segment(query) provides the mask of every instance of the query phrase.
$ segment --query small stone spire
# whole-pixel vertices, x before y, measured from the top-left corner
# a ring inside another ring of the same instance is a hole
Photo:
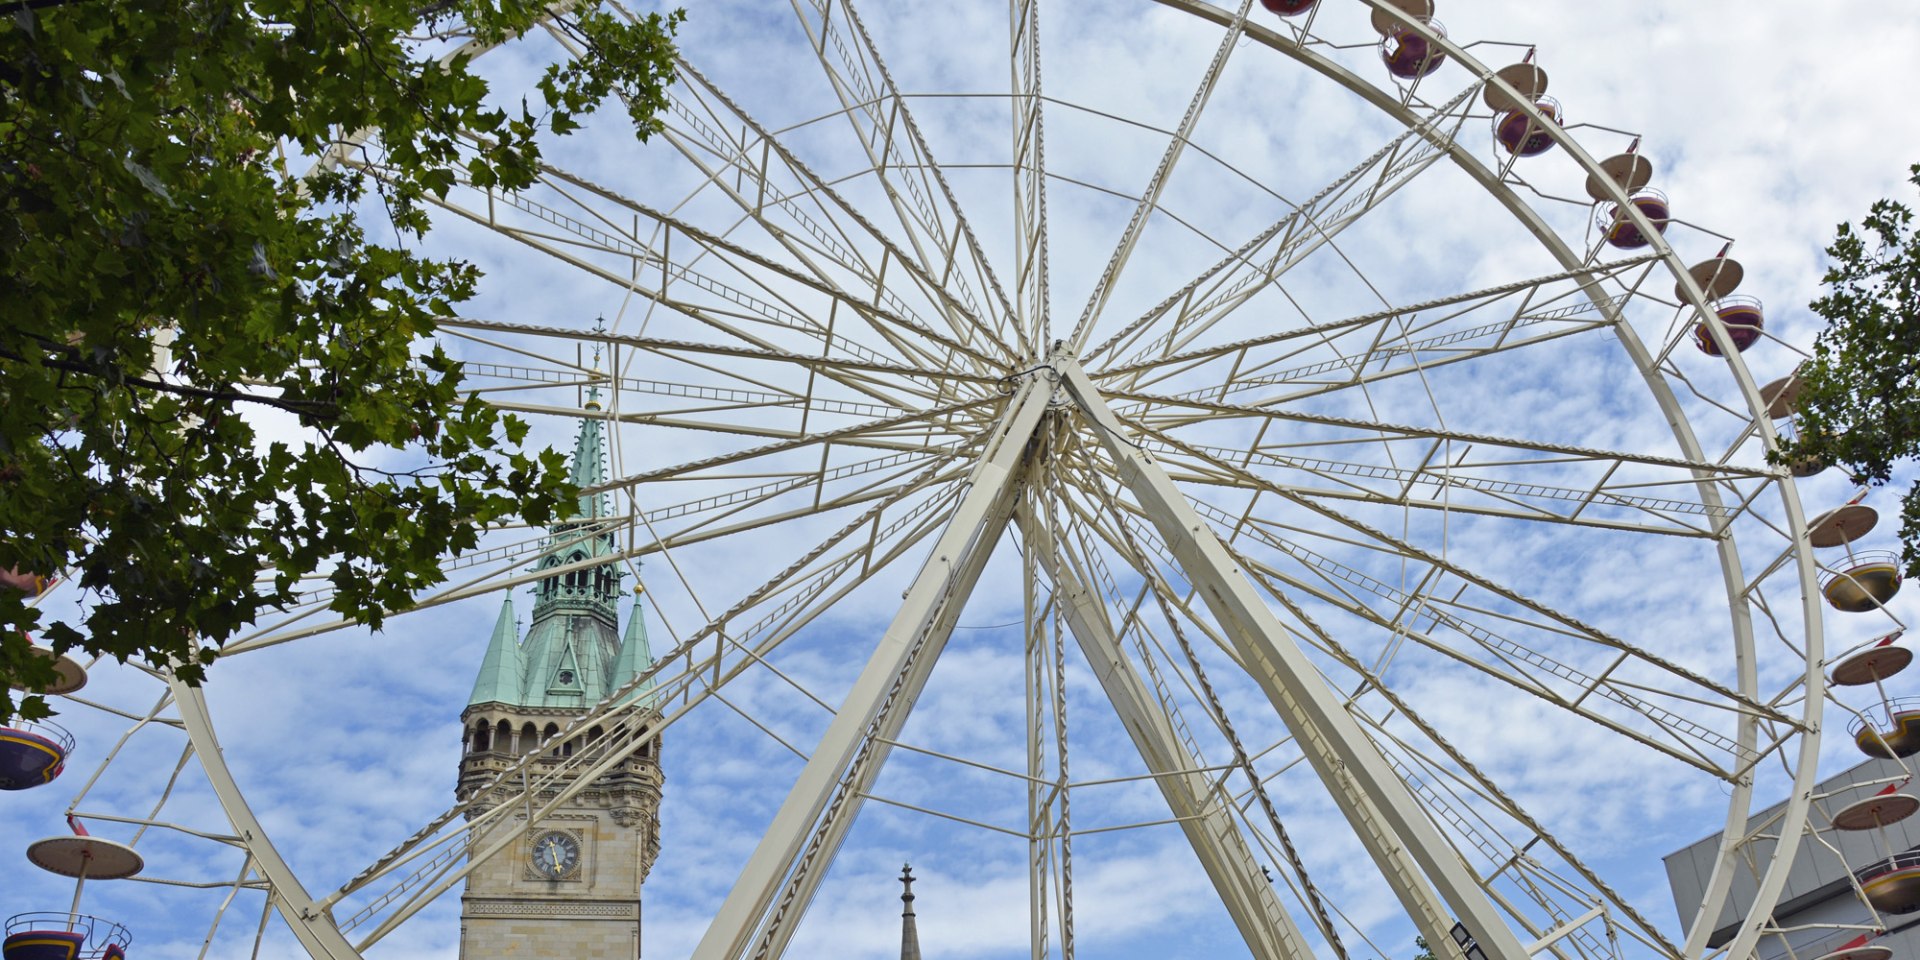
[[[903,884],[902,938],[900,960],[922,960],[917,934],[916,917],[913,906],[915,896],[912,891],[913,877],[910,864],[903,865],[903,872],[900,879]]]

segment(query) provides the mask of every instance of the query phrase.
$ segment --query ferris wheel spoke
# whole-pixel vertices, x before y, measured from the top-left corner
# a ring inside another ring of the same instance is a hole
[[[1740,775],[1754,760],[1732,739],[1678,711],[1702,706],[1717,695],[1711,684],[1695,682],[1697,693],[1648,687],[1614,676],[1631,661],[1637,665],[1659,662],[1639,648],[1613,651],[1613,659],[1592,673],[1546,653],[1536,643],[1517,640],[1483,625],[1481,620],[1505,620],[1498,612],[1442,599],[1432,591],[1441,582],[1430,578],[1426,589],[1408,592],[1279,536],[1258,522],[1241,525],[1241,540],[1267,547],[1308,568],[1300,575],[1262,561],[1249,559],[1249,570],[1270,589],[1305,596],[1412,641],[1540,701],[1573,714],[1726,781]],[[1221,510],[1197,506],[1198,511],[1216,524],[1215,532],[1239,519]],[[1777,711],[1754,705],[1746,714],[1777,719]],[[1566,634],[1538,628],[1524,631],[1529,637],[1547,634],[1559,641]],[[1723,709],[1730,716],[1743,712],[1731,707]]]
[[[868,328],[887,336],[903,329],[944,349],[936,355],[929,346],[915,346],[924,361],[938,361],[942,366],[953,367],[953,353],[964,354],[980,365],[991,366],[1001,361],[997,352],[962,343],[929,327],[895,292],[882,286],[888,251],[884,250],[880,273],[870,277],[860,276],[874,292],[856,296],[834,281],[846,279],[820,267],[793,247],[787,247],[811,267],[808,272],[788,268],[675,217],[649,207],[607,188],[551,167],[545,175],[580,188],[670,232],[677,232],[714,251],[726,254],[732,263],[744,262],[832,297],[838,306],[865,322]],[[788,235],[782,232],[775,236],[783,242]],[[739,200],[745,197],[737,193],[729,194]]]
[[[792,0],[792,7],[858,141],[867,155],[870,172],[885,192],[906,234],[921,270],[954,291],[971,316],[983,318],[997,342],[1025,357],[1034,355],[1036,347],[1018,321],[1018,312],[1008,299],[904,97],[892,79],[879,52],[852,3],[827,0]],[[983,308],[974,291],[976,282],[986,289],[987,302]]]
[[[899,251],[807,169],[773,135],[759,126],[684,58],[676,63],[682,91],[691,87],[695,103],[675,91],[668,94],[664,115],[663,137],[706,176],[696,193],[710,185],[726,193],[745,215],[823,280],[835,282],[823,266],[836,263],[842,270],[839,280],[854,279],[856,287],[870,288],[874,305],[884,303],[925,330],[925,325],[886,283],[886,255],[897,256]],[[855,245],[832,211],[814,195],[815,191],[825,192],[844,216],[853,220],[884,247],[881,265],[876,274],[867,258],[854,252]],[[971,332],[954,323],[955,313],[943,289],[926,289],[961,339],[969,339]],[[776,163],[801,180],[801,188],[789,192],[771,186],[769,174]],[[799,234],[784,230],[768,218],[770,209],[784,212],[802,226]],[[576,56],[590,55],[573,37],[550,30]],[[807,214],[796,198],[807,200],[829,221],[829,229]],[[897,333],[881,327],[874,332],[899,348],[906,349]],[[737,182],[743,175],[753,176],[753,197],[748,198],[745,184],[729,185],[729,169]],[[739,127],[738,135],[722,135],[716,127]],[[752,148],[760,146],[757,164]],[[915,279],[926,284],[924,273]],[[714,167],[708,156],[722,164]]]
[[[1473,515],[1565,524],[1611,530],[1702,538],[1713,538],[1734,509],[1652,494],[1661,486],[1690,488],[1695,480],[1678,477],[1663,481],[1613,482],[1619,462],[1566,459],[1525,461],[1539,468],[1594,473],[1598,479],[1584,486],[1566,486],[1507,479],[1520,461],[1498,460],[1487,463],[1460,457],[1444,459],[1446,440],[1433,439],[1411,443],[1410,467],[1303,455],[1283,448],[1242,449],[1189,443],[1198,454],[1237,464],[1264,482],[1302,496]],[[1235,475],[1209,468],[1174,446],[1150,439],[1141,446],[1163,456],[1178,480],[1257,491],[1242,484]],[[1377,444],[1360,440],[1370,450]]]
[[[615,411],[605,418],[613,423],[633,423],[716,436],[727,435],[804,443],[818,434],[800,429],[721,421],[708,418],[680,417],[658,412],[626,413]],[[941,415],[941,423],[932,425],[895,418],[882,421],[869,421],[875,426],[871,432],[850,436],[835,445],[873,450],[914,451],[942,442],[951,435],[951,426],[973,420]],[[506,412],[574,417],[584,412],[579,408],[493,400],[491,405]],[[963,406],[956,413],[968,412]]]
[[[913,483],[871,488],[855,495],[838,496],[828,503],[793,508],[730,523],[721,523],[716,519],[699,520],[668,534],[638,540],[633,546],[614,549],[595,560],[553,567],[542,573],[525,572],[524,563],[555,545],[551,539],[517,546],[506,561],[497,554],[488,555],[486,566],[453,584],[415,598],[410,607],[385,612],[388,617],[412,614],[469,598],[494,594],[534,583],[543,576],[590,569],[609,562],[620,563],[738,535],[834,510],[888,498],[918,488]],[[223,656],[247,653],[292,641],[357,626],[359,621],[346,618],[311,619],[329,612],[332,588],[321,588],[304,593],[300,603],[281,611],[282,615],[229,642],[223,649]],[[938,475],[941,483],[957,478],[963,471],[956,469]]]
[[[753,416],[831,407],[833,413],[847,413],[879,420],[886,415],[869,412],[874,405],[851,403],[809,405],[805,398],[666,381],[633,381],[623,378],[611,379],[625,389],[626,400],[607,418],[613,422],[634,423],[760,437],[794,437],[807,435],[797,428],[781,429],[752,423]],[[529,388],[524,384],[476,388],[465,392],[488,398],[493,407],[506,412],[578,416],[582,411],[578,408],[510,400],[508,392]],[[674,398],[680,403],[645,404],[649,395]],[[744,422],[716,418],[743,418]]]
[[[527,191],[504,194],[485,191],[485,204],[469,207],[452,194],[433,203],[580,270],[720,332],[750,347],[771,353],[788,352],[812,343],[828,357],[839,356],[884,367],[901,362],[834,331],[834,320],[844,314],[884,328],[892,321],[912,327],[882,309],[850,299],[836,288],[665,216],[658,217],[644,230],[636,212],[633,225],[615,226],[609,218],[592,223],[542,203]],[[898,408],[906,405],[899,394],[932,398],[940,392],[909,380],[896,380],[886,390],[834,368],[819,368],[819,375]],[[912,348],[911,341],[901,341],[910,366],[916,361],[938,367],[951,353]],[[690,265],[702,260],[712,261],[704,270]],[[525,215],[524,223],[511,218],[515,211]]]
[[[1487,489],[1488,485],[1468,480],[1457,485],[1458,490],[1489,494],[1490,500],[1511,502],[1510,508],[1467,503],[1447,498],[1425,498],[1366,489],[1359,485],[1345,483],[1344,476],[1320,474],[1332,487],[1279,481],[1275,484],[1307,498],[1340,500],[1449,513],[1566,524],[1608,530],[1702,538],[1718,536],[1711,531],[1653,511],[1653,518],[1662,522],[1641,522],[1593,517],[1581,517]],[[1210,473],[1169,468],[1175,478],[1183,481],[1247,489],[1242,485]],[[1532,496],[1557,495],[1569,500],[1579,500],[1579,491],[1531,487],[1527,492]],[[1303,468],[1318,474],[1329,465],[1344,468],[1358,465],[1328,463],[1323,461]],[[1412,471],[1404,471],[1406,476],[1392,479],[1408,482],[1424,482]],[[1456,488],[1454,477],[1439,481],[1443,487]],[[1143,444],[1145,448],[1159,453],[1165,445]],[[1376,473],[1369,466],[1367,474],[1378,477],[1391,476],[1384,471]],[[1229,453],[1223,450],[1208,450],[1214,453]]]
[[[873,422],[830,430],[817,431],[801,437],[719,454],[699,460],[638,472],[586,491],[590,493],[614,491],[656,481],[695,474],[705,470],[799,449],[841,442],[845,439],[871,435],[885,435],[888,431],[900,428],[917,431],[923,423],[942,420],[957,414],[980,411],[1005,405],[1008,399],[1001,397],[988,397],[957,402],[926,410],[913,411]]]
[[[1218,345],[1176,352],[1111,367],[1093,376],[1100,383],[1137,391],[1152,388],[1164,381],[1204,379],[1209,389],[1184,391],[1178,395],[1224,400],[1231,395],[1264,386],[1302,382],[1323,384],[1332,373],[1363,375],[1371,367],[1383,369],[1390,364],[1430,366],[1453,355],[1471,351],[1512,349],[1512,343],[1542,341],[1531,329],[1544,326],[1556,337],[1604,326],[1589,315],[1606,312],[1587,300],[1587,286],[1610,283],[1629,291],[1660,261],[1656,255],[1646,254],[1403,305],[1391,306],[1335,321],[1296,325],[1272,333]],[[1330,361],[1308,362],[1330,350],[1342,354]],[[1627,298],[1623,293],[1606,305],[1616,306]]]
[[[611,331],[582,330],[467,317],[453,317],[439,320],[438,325],[444,328],[468,329],[590,342],[645,351],[650,355],[679,362],[684,356],[712,356],[792,365],[807,369],[824,369],[850,371],[895,377],[928,379],[945,378],[960,382],[999,387],[1005,383],[1004,375],[899,364],[895,362],[829,354],[804,354],[740,344],[702,342],[623,334]],[[731,372],[728,367],[721,367],[716,369]]]
[[[1004,358],[990,365],[1002,365],[1007,352],[997,322],[983,313],[959,273],[930,271],[922,260],[904,250],[840,195],[833,185],[813,172],[777,134],[761,125],[688,62],[682,61],[679,67],[696,102],[675,96],[668,103],[677,121],[668,127],[669,140],[744,212],[796,256],[817,269],[828,263],[840,267],[840,276],[855,289],[871,290],[871,299],[905,316],[918,316],[900,295],[902,289],[914,291],[943,320],[953,337],[973,351]],[[957,254],[964,222],[942,249]],[[878,248],[868,254],[857,252],[862,245]],[[782,221],[790,221],[799,231],[787,229]],[[905,274],[906,286],[896,277]],[[850,232],[841,221],[853,224]]]
[[[882,247],[877,268],[837,244],[829,248],[808,236],[845,239],[845,230],[826,231],[794,205],[795,194],[779,195],[770,200],[762,196],[750,202],[740,188],[727,185],[727,168],[709,163],[676,126],[669,126],[664,135],[697,167],[755,223],[821,281],[841,291],[840,300],[850,305],[850,319],[859,323],[902,356],[926,364],[952,367],[956,354],[965,354],[979,363],[979,350],[961,343],[974,337],[964,326],[947,335],[935,333],[913,307],[900,295],[900,283],[886,284],[887,268],[893,261],[891,247]],[[800,222],[802,232],[789,231],[771,220],[768,203]],[[735,170],[745,161],[737,157],[724,157]],[[872,290],[855,298],[853,291]],[[918,284],[918,279],[909,274],[909,283]]]
[[[1552,442],[1463,432],[1447,429],[1332,416],[1266,406],[1251,406],[1158,395],[1108,391],[1102,395],[1130,404],[1116,410],[1139,430],[1185,450],[1189,445],[1170,435],[1176,429],[1209,419],[1218,421],[1224,418],[1270,419],[1298,424],[1354,431],[1354,440],[1343,438],[1334,442],[1379,443],[1384,438],[1438,440],[1464,447],[1492,448],[1500,451],[1504,459],[1480,461],[1492,465],[1506,465],[1532,458],[1552,462],[1596,463],[1611,466],[1618,464],[1688,472],[1684,482],[1692,482],[1702,477],[1724,480],[1767,480],[1772,474],[1765,468],[1593,448]],[[1276,443],[1253,447],[1253,452],[1288,450],[1288,444]],[[1160,412],[1169,409],[1189,409],[1193,414],[1170,415]]]
[[[1514,324],[1504,321],[1461,331],[1478,343],[1466,343],[1450,334],[1405,343],[1371,342],[1352,355],[1304,363],[1258,376],[1236,376],[1231,383],[1183,392],[1182,398],[1205,399],[1225,398],[1251,390],[1278,387],[1282,390],[1247,399],[1250,405],[1265,406],[1308,400],[1352,389],[1367,391],[1372,385],[1411,375],[1422,379],[1442,368],[1533,348],[1582,333],[1612,328],[1616,321],[1604,316],[1584,316],[1605,311],[1630,299],[1629,293],[1610,296],[1604,308],[1588,305],[1567,308],[1567,312],[1545,318],[1546,326],[1521,336],[1504,338],[1500,336],[1518,324],[1530,326],[1541,321],[1526,317]]]
[[[1082,353],[1120,274],[1131,256],[1215,88],[1232,53],[1242,37],[1252,0],[1241,0],[1188,105],[1179,125],[1168,143],[1104,269],[1096,279],[1088,301],[1074,327],[1065,339],[1070,353],[1091,359],[1099,353]]]
[[[1414,571],[1423,587],[1410,593],[1287,537],[1298,532],[1242,512],[1236,514],[1197,500],[1194,508],[1231,541],[1255,541],[1301,572],[1295,575],[1268,563],[1259,567],[1292,587],[1472,667],[1727,779],[1742,775],[1759,758],[1714,727],[1693,719],[1688,713],[1711,712],[1723,725],[1741,717],[1792,727],[1798,724],[1773,704],[1759,702],[1639,646],[1606,633],[1439,556],[1317,504],[1293,500],[1338,523],[1382,555],[1420,564]],[[1664,740],[1654,739],[1585,704],[1596,699],[1600,708],[1637,715],[1635,722],[1653,727]],[[1519,642],[1500,633],[1503,628],[1524,630],[1527,638]],[[1574,662],[1596,664],[1584,670]]]
[[[1448,155],[1477,85],[1464,90],[1239,247],[1151,309],[1120,329],[1085,354],[1091,370],[1105,376],[1115,369],[1145,366],[1184,347],[1321,247],[1329,243],[1442,157]],[[1143,343],[1142,338],[1163,325],[1166,331]],[[1122,360],[1122,351],[1134,350]]]
[[[560,340],[591,341],[609,351],[610,375],[596,363],[562,361],[529,348],[522,351],[543,365],[462,361],[463,393],[483,397],[503,411],[573,418],[588,416],[613,422],[784,440],[804,438],[825,429],[895,421],[914,408],[827,395],[827,385],[864,384],[889,392],[898,384],[921,390],[917,384],[948,375],[912,368],[802,356],[753,348],[626,337],[594,331],[583,333],[556,328],[452,318],[440,322],[445,332],[497,350],[508,346],[500,337],[480,337],[469,331],[484,330]],[[877,429],[865,435],[845,436],[842,445],[886,449],[916,449],[959,427],[964,432],[978,425],[978,411],[963,410],[906,428]],[[687,380],[646,379],[619,375],[618,371],[638,366],[644,356],[650,371],[676,365]],[[996,391],[1003,385],[995,378],[948,377],[960,384],[959,394]],[[605,390],[586,402],[581,393]],[[755,362],[729,363],[721,357]]]
[[[1027,334],[1027,348],[1052,342],[1049,314],[1049,266],[1046,196],[1048,177],[1044,146],[1044,102],[1041,66],[1040,0],[1009,0],[1009,22],[1013,133],[1014,289],[1015,317]]]
[[[885,501],[918,488],[924,481],[849,483],[870,472],[930,464],[937,469],[963,455],[970,442],[878,457],[858,464],[823,464],[817,470],[657,508],[660,521],[679,519],[684,522],[666,533],[656,530],[653,510],[613,518],[575,534],[576,540],[626,529],[608,554],[540,571],[526,571],[526,561],[553,548],[553,540],[528,540],[478,551],[469,564],[456,564],[463,578],[415,599],[412,606],[389,615],[409,614],[464,599],[522,586],[540,578],[614,562],[642,559],[653,554],[721,539],[875,501]],[[225,645],[223,656],[244,653],[356,625],[350,618],[326,617],[333,588],[317,587],[303,593],[299,602]],[[646,482],[702,479],[702,471],[737,461],[731,459],[697,468],[654,470]],[[636,478],[623,478],[590,493],[628,490],[642,485]],[[942,481],[958,476],[962,468],[948,467]],[[850,489],[828,491],[829,483],[840,483]],[[762,512],[740,517],[755,507]]]

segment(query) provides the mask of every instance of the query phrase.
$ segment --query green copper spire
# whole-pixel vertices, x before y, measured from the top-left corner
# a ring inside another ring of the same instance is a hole
[[[570,465],[569,480],[584,490],[605,483],[607,479],[607,469],[601,419],[596,415],[602,408],[599,398],[599,386],[590,386],[584,408],[590,415],[583,419]],[[590,520],[603,519],[611,514],[606,494],[583,494],[579,498],[577,520]]]
[[[521,648],[518,641],[518,627],[510,597],[504,601],[485,656],[469,700],[469,706],[488,702],[517,703],[522,693],[524,670]]]
[[[566,566],[575,568],[537,581],[535,588],[534,624],[538,624],[560,610],[584,612],[603,620],[610,630],[616,625],[622,571],[611,561],[592,566],[579,566],[601,557],[611,558],[614,551],[613,533],[607,520],[611,513],[605,494],[582,495],[577,515],[553,526],[548,549],[536,564],[536,571]],[[605,483],[606,471],[601,419],[590,417],[582,419],[570,468],[570,480],[583,488]],[[588,410],[599,407],[596,387],[589,392]]]
[[[524,642],[515,643],[517,631],[509,605],[497,627],[470,704],[497,702],[520,707],[586,710],[652,663],[638,607],[627,626],[625,643],[620,636],[619,610],[624,573],[616,560],[609,499],[603,494],[582,495],[579,514],[552,526],[545,551],[535,563],[534,609]],[[591,414],[599,409],[598,387],[590,389],[585,403],[590,415],[580,422],[569,478],[584,489],[605,483],[607,472],[602,420]]]
[[[610,675],[609,684],[610,692],[619,688],[638,676],[652,665],[653,661],[644,620],[644,605],[637,596],[627,622],[619,654]],[[653,688],[653,680],[649,679],[629,695],[623,702],[630,702],[643,697]]]

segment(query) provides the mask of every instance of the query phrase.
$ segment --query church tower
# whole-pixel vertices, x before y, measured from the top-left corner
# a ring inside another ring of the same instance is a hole
[[[662,781],[657,733],[609,737],[598,725],[561,742],[558,731],[652,664],[640,605],[636,602],[622,631],[618,615],[623,574],[614,560],[609,505],[604,495],[582,496],[578,515],[551,528],[546,551],[536,563],[531,620],[522,639],[511,598],[504,602],[463,718],[463,754],[456,794],[463,800],[473,796],[525,751],[544,750],[529,772],[538,777],[587,752],[587,763],[617,751],[626,758],[544,819],[529,825],[524,809],[511,822],[519,840],[470,874],[462,898],[460,960],[504,960],[508,958],[636,958],[640,956],[641,887],[659,851],[658,812]],[[571,465],[571,479],[584,488],[605,482],[606,475],[601,420],[591,418],[582,421]],[[503,791],[475,804],[482,811],[504,800]],[[600,409],[595,392],[586,403],[589,411]],[[642,700],[648,692],[644,686],[628,696]]]

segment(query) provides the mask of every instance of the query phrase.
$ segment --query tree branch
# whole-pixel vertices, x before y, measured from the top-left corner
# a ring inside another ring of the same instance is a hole
[[[265,395],[203,388],[182,384],[176,384],[134,376],[124,376],[120,382],[176,395],[230,402],[250,402],[321,420],[337,419],[339,410],[338,405],[330,402],[289,400]],[[63,371],[99,376],[101,370],[85,363],[53,357],[45,357],[38,360],[42,365]],[[0,358],[25,363],[34,361],[8,351],[0,350]]]

